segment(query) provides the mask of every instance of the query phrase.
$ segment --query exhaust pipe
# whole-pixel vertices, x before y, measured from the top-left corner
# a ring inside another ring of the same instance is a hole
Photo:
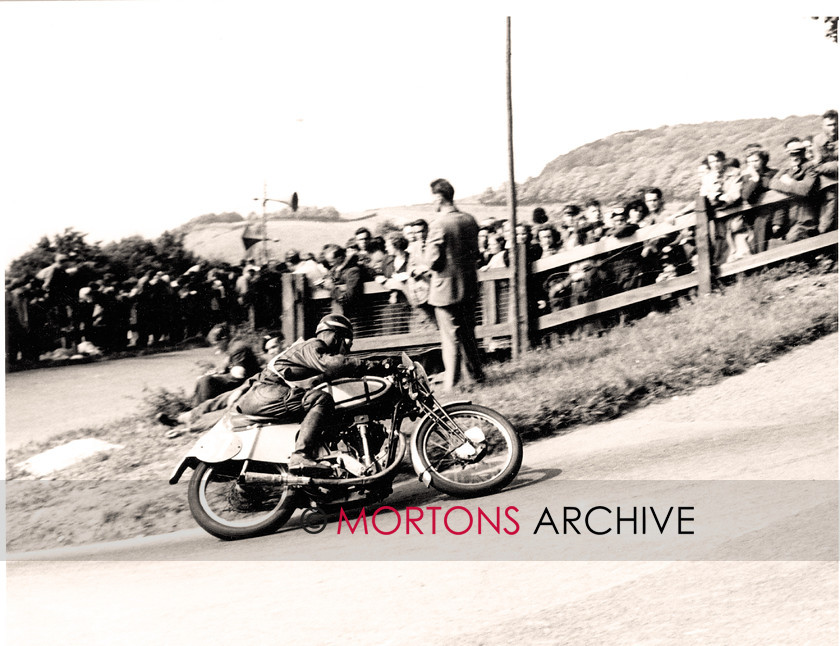
[[[334,488],[339,487],[349,487],[370,484],[390,474],[400,466],[405,455],[406,447],[406,442],[402,435],[397,433],[398,443],[397,454],[390,466],[381,472],[370,476],[344,479],[332,478],[317,478],[287,474],[245,473],[240,479],[245,483],[261,483],[282,485],[296,487],[301,487],[310,485]]]

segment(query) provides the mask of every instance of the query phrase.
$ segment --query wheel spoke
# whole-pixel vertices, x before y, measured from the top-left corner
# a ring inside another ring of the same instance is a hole
[[[438,428],[430,429],[423,441],[422,449],[429,465],[439,477],[456,484],[478,485],[491,481],[504,471],[512,458],[511,439],[506,429],[496,420],[489,416],[476,411],[457,411],[450,415],[462,429],[479,428],[486,438],[477,448],[484,451],[482,458],[474,462],[460,458],[454,453],[459,445],[457,440],[452,439]]]
[[[238,485],[235,476],[223,473],[217,473],[211,468],[202,480],[199,491],[199,499],[205,511],[212,519],[221,524],[232,527],[245,527],[258,524],[271,516],[289,493],[287,490],[269,486],[257,485]]]

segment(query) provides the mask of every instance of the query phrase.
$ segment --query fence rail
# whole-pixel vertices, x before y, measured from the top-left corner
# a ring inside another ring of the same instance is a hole
[[[758,202],[715,211],[703,197],[698,200],[694,211],[677,217],[673,223],[663,223],[643,228],[633,235],[622,239],[607,237],[593,244],[582,246],[522,265],[532,290],[546,277],[583,261],[602,262],[633,246],[693,229],[696,246],[696,259],[693,272],[540,315],[534,306],[535,295],[526,289],[519,307],[528,313],[527,331],[533,342],[564,327],[596,317],[618,313],[640,304],[695,291],[710,293],[715,280],[740,274],[802,255],[836,247],[838,243],[837,230],[794,242],[781,244],[730,262],[715,262],[716,239],[723,224],[735,216],[748,216],[786,211],[798,199],[767,190]],[[439,334],[431,322],[418,317],[417,311],[406,303],[388,303],[390,290],[375,282],[364,283],[363,307],[354,321],[358,336],[352,350],[365,353],[426,348],[439,345]],[[476,336],[485,347],[498,347],[510,344],[512,335],[511,299],[512,269],[504,268],[479,272],[479,290],[476,314]],[[284,333],[289,339],[312,334],[318,319],[330,309],[331,301],[329,291],[309,288],[303,276],[286,275],[283,279]],[[837,187],[835,181],[822,188]]]

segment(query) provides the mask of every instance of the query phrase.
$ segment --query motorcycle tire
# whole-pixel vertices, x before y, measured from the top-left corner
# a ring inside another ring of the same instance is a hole
[[[412,448],[423,469],[428,474],[435,489],[453,496],[464,498],[487,495],[497,492],[509,484],[518,474],[523,459],[523,448],[521,439],[512,425],[504,416],[489,408],[471,404],[453,404],[445,407],[446,413],[464,429],[479,427],[485,436],[485,441],[481,444],[483,453],[479,460],[460,459],[454,452],[456,447],[448,432],[430,418],[425,419],[414,435]]]
[[[271,533],[277,530],[289,520],[297,507],[297,492],[290,488],[260,485],[239,486],[235,483],[242,463],[227,462],[219,464],[200,463],[194,471],[188,487],[188,501],[191,512],[198,525],[212,535],[223,540],[234,540],[254,537]],[[266,469],[274,469],[280,472],[286,467],[280,465],[266,465]]]

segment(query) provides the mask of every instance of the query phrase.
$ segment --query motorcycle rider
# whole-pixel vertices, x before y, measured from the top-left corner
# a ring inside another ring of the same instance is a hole
[[[271,360],[248,391],[236,405],[238,411],[245,414],[271,417],[283,422],[292,422],[302,420],[289,466],[292,471],[328,468],[318,464],[313,458],[321,435],[335,415],[335,405],[332,397],[323,390],[313,390],[315,386],[335,378],[358,376],[374,371],[380,363],[347,356],[353,341],[353,330],[351,320],[340,314],[329,314],[321,319],[316,329],[315,337],[307,340],[300,339]]]

